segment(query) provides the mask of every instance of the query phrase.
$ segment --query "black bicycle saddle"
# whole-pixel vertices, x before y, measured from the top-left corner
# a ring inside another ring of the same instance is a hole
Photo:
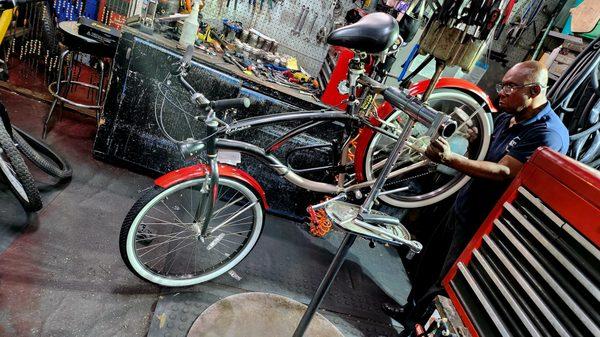
[[[344,47],[369,53],[379,53],[392,46],[398,37],[399,33],[399,27],[397,21],[390,15],[383,13],[374,13],[365,16],[356,23],[337,29],[330,33],[327,39],[327,43],[331,45]]]

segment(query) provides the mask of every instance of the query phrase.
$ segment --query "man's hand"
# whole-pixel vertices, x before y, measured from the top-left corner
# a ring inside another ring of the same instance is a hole
[[[473,126],[469,126],[466,130],[467,135],[467,139],[469,143],[473,143],[479,136],[479,132],[478,128]]]
[[[424,154],[431,160],[438,163],[445,163],[449,161],[453,154],[449,143],[443,137],[438,137],[435,141],[431,142]]]

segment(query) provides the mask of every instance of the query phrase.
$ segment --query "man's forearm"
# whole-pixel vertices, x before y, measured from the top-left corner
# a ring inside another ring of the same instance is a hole
[[[443,164],[470,176],[501,181],[510,178],[511,174],[509,167],[497,163],[486,161],[480,161],[472,160],[460,155],[453,153],[450,157],[443,161]]]

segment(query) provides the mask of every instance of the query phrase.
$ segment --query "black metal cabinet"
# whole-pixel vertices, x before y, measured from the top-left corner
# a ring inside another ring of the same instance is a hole
[[[116,53],[103,113],[100,120],[93,151],[97,158],[155,174],[167,172],[196,162],[202,158],[184,159],[176,143],[164,135],[156,120],[161,117],[165,129],[174,139],[181,140],[191,137],[198,139],[204,137],[203,119],[194,120],[193,116],[203,114],[190,101],[189,96],[174,77],[169,85],[165,81],[170,69],[181,57],[181,52],[174,48],[173,42],[160,37],[152,37],[125,28]],[[260,115],[279,113],[285,111],[319,109],[325,107],[318,102],[300,98],[298,94],[289,94],[289,89],[279,90],[273,89],[273,85],[254,80],[233,71],[218,57],[209,58],[205,55],[197,55],[187,79],[193,86],[211,100],[247,96],[253,101],[248,109],[240,109],[236,115],[237,119]],[[275,210],[294,216],[301,216],[308,203],[318,201],[319,196],[300,189],[277,176],[254,158],[244,157],[240,166],[256,178],[264,187],[271,207]],[[326,144],[338,141],[341,136],[341,125],[329,124],[294,139],[276,153],[283,158],[292,148],[314,144]],[[261,146],[268,145],[294,125],[272,125],[236,133],[235,138]],[[325,164],[330,154],[328,149],[322,148],[299,156],[304,167],[313,167]],[[321,173],[309,177],[320,181],[332,178]]]

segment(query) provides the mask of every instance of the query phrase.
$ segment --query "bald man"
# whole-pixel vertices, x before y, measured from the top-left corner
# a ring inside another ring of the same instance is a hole
[[[472,160],[452,152],[447,141],[441,138],[431,143],[426,152],[427,157],[434,161],[453,168],[474,178],[459,191],[452,209],[435,229],[430,240],[423,250],[407,306],[400,307],[384,303],[383,308],[388,315],[403,321],[408,317],[417,322],[435,294],[442,290],[438,284],[453,264],[514,177],[518,174],[524,164],[538,147],[547,146],[561,153],[566,153],[569,145],[568,131],[551,107],[546,97],[548,73],[544,65],[536,61],[527,61],[513,66],[504,76],[501,83],[496,86],[501,113],[496,116],[489,149],[485,159],[481,161]]]

